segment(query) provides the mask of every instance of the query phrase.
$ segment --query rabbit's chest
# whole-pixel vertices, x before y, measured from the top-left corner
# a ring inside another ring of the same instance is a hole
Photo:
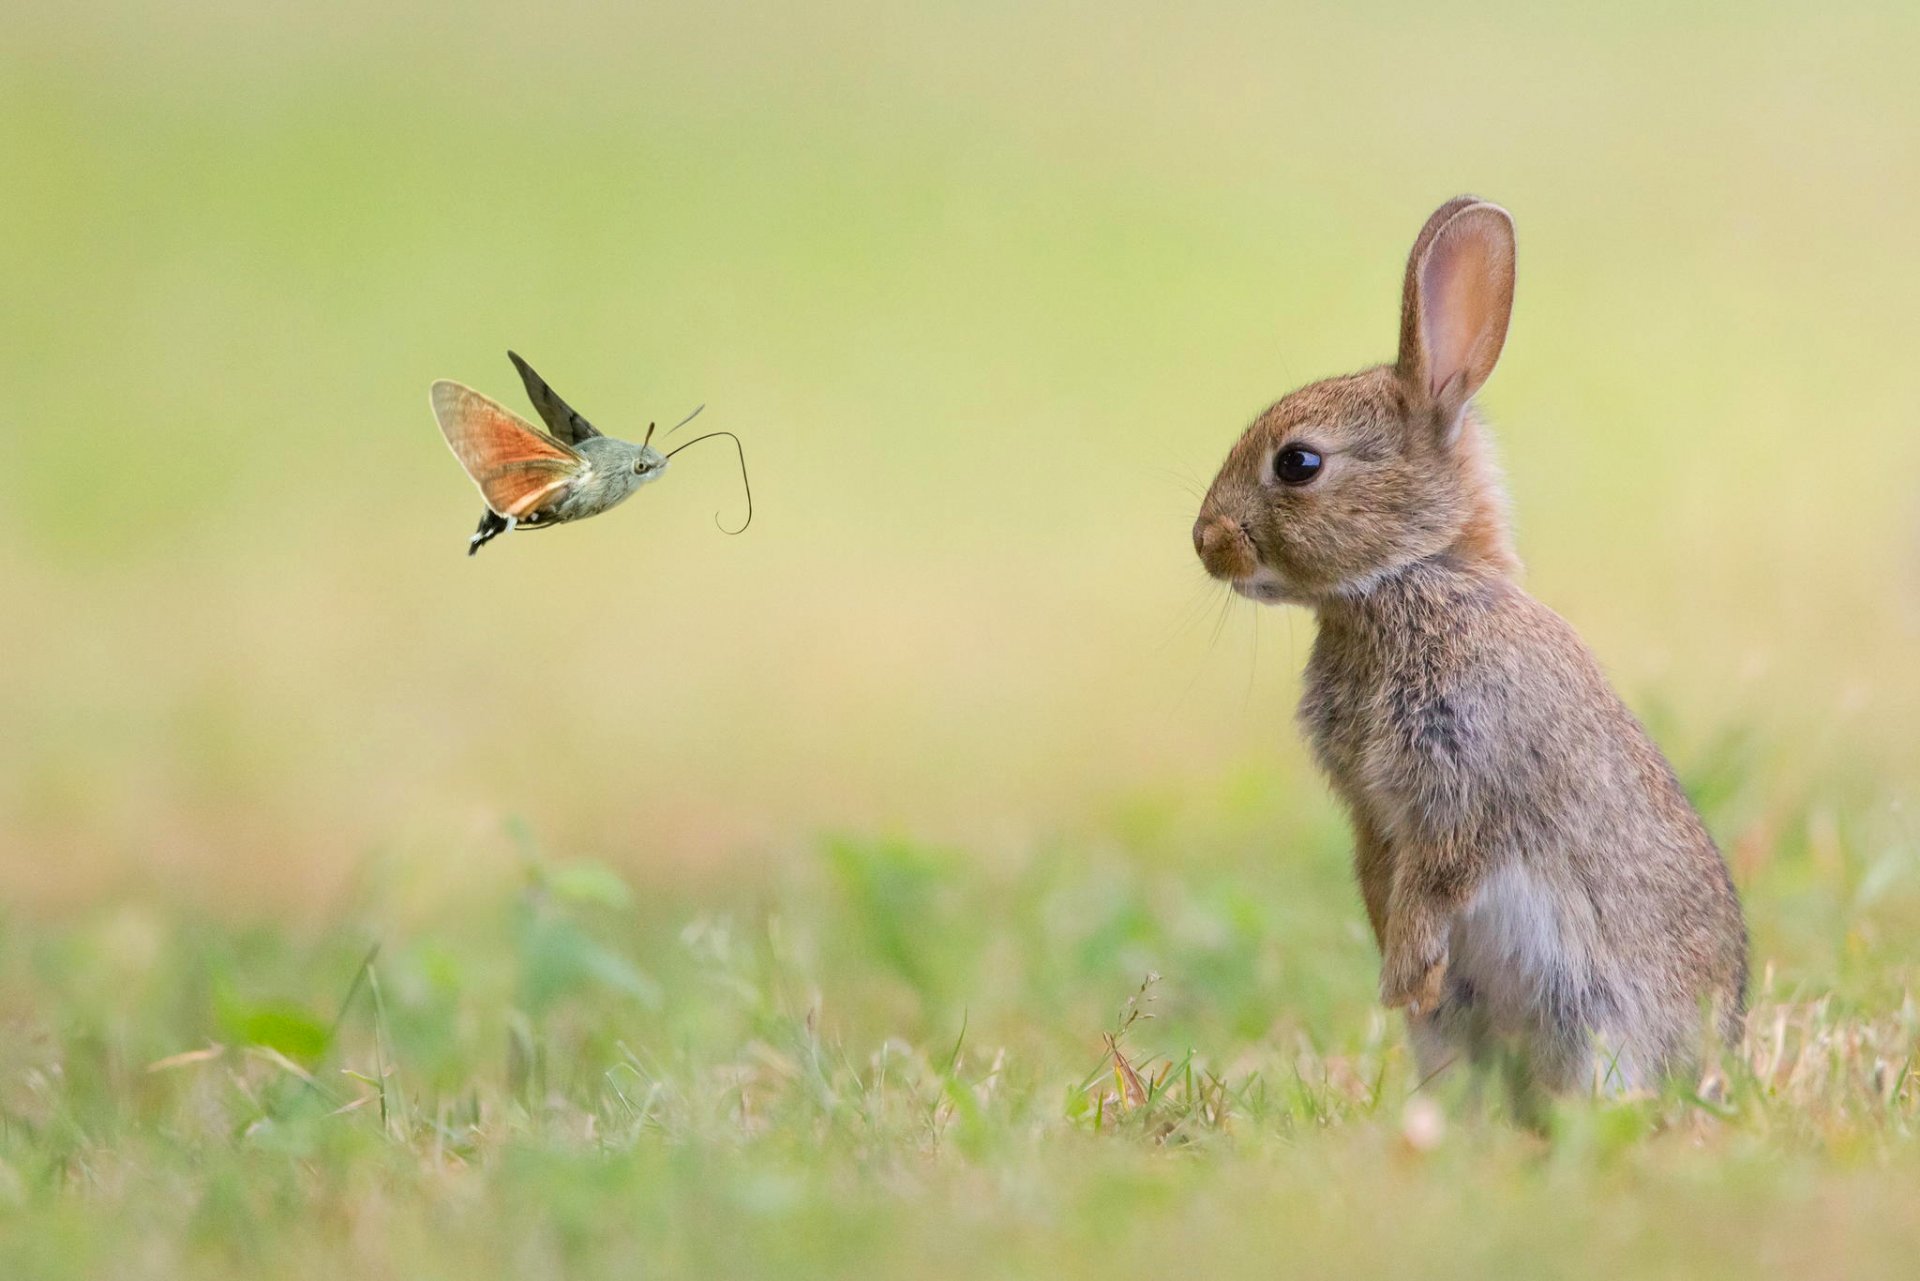
[[[1347,655],[1343,662],[1310,670],[1300,709],[1301,723],[1317,760],[1349,804],[1375,815],[1395,809],[1417,794],[1431,794],[1430,781],[1435,771],[1455,773],[1470,766],[1471,737],[1459,694],[1431,668],[1381,655]]]
[[[1359,781],[1361,763],[1366,759],[1370,726],[1368,708],[1371,701],[1364,690],[1351,679],[1343,680],[1310,672],[1299,709],[1299,721],[1318,764],[1350,801],[1358,799],[1353,793]]]

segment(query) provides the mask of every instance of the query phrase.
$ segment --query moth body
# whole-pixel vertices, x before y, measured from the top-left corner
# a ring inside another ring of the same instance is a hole
[[[670,459],[648,441],[633,443],[604,435],[568,406],[520,357],[509,351],[533,403],[552,434],[545,433],[482,394],[448,379],[434,384],[431,398],[435,416],[450,447],[478,488],[487,507],[469,544],[469,556],[498,535],[520,529],[542,529],[599,515],[627,500],[639,488],[660,478]]]
[[[658,479],[667,465],[664,455],[649,445],[632,443],[605,436],[597,436],[584,441],[577,447],[584,460],[583,472],[559,497],[553,505],[550,523],[560,523],[600,514],[623,502],[641,487]]]

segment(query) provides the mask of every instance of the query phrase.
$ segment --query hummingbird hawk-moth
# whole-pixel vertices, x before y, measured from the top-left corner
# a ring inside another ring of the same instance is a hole
[[[655,423],[638,445],[604,435],[568,406],[520,356],[508,351],[532,403],[550,431],[545,433],[493,400],[457,382],[442,379],[431,386],[431,404],[442,433],[459,463],[478,488],[487,507],[467,547],[470,556],[498,535],[518,529],[541,529],[598,515],[626,500],[641,486],[658,480],[675,454],[702,441],[718,437],[732,438],[739,456],[747,507],[746,520],[732,534],[743,532],[753,517],[752,499],[741,442],[731,431],[708,432],[663,453],[651,446]],[[699,413],[702,405],[667,432],[668,436]]]

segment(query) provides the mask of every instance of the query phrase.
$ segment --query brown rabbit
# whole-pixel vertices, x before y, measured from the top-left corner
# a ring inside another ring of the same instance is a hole
[[[1479,1064],[1515,1050],[1526,1079],[1551,1089],[1640,1086],[1694,1063],[1704,1028],[1734,1040],[1742,1025],[1747,964],[1744,919],[1725,864],[1662,755],[1615,693],[1572,627],[1519,588],[1499,474],[1471,399],[1494,369],[1507,332],[1516,273],[1513,221],[1501,207],[1463,196],[1436,210],[1416,240],[1405,274],[1398,362],[1300,388],[1264,412],[1236,443],[1206,496],[1192,536],[1205,569],[1254,601],[1310,605],[1319,619],[1299,714],[1317,758],[1350,812],[1356,836],[1356,873],[1382,957],[1381,1000],[1405,1009],[1422,1072],[1438,1071],[1462,1052]]]

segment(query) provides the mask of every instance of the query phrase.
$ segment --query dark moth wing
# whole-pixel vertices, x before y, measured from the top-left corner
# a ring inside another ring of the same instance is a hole
[[[480,491],[491,512],[524,521],[551,502],[588,470],[584,459],[569,446],[551,438],[490,399],[458,383],[444,380],[434,383],[430,399],[438,424],[456,457]]]
[[[584,439],[602,434],[562,400],[525,360],[509,349],[508,356],[520,373],[529,398],[555,438],[568,445],[577,445]]]

